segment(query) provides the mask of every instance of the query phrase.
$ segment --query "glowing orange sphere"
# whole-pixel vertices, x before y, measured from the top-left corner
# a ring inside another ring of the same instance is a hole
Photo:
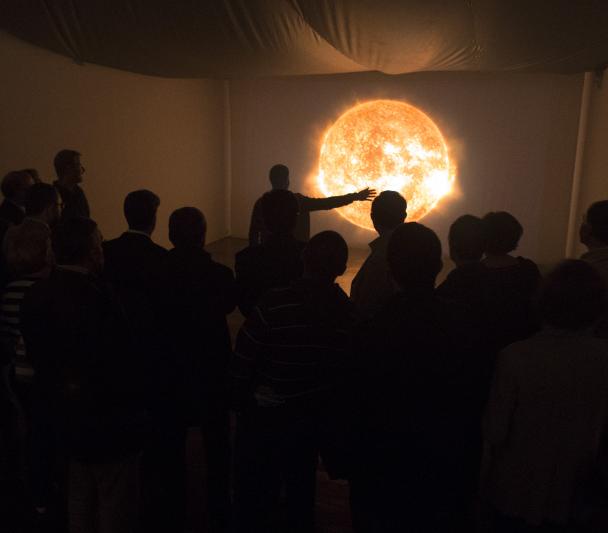
[[[428,116],[413,106],[400,101],[390,100],[375,100],[356,105],[341,115],[325,133],[320,154],[317,181],[318,187],[325,196],[340,195],[361,190],[367,187],[374,188],[379,193],[385,190],[399,191],[406,199],[408,204],[408,220],[419,220],[431,211],[440,199],[451,191],[454,178],[445,141],[439,129]],[[339,209],[340,214],[353,223],[364,228],[374,229],[370,218],[370,202],[356,202]]]

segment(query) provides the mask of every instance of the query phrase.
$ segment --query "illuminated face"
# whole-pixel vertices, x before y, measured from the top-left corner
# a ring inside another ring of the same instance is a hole
[[[407,199],[408,220],[419,220],[431,211],[440,199],[451,191],[454,178],[454,170],[450,164],[447,146],[440,131],[430,118],[418,109],[403,102],[392,100],[376,100],[357,105],[346,112],[325,132],[319,160],[318,187],[325,196],[333,196],[354,192],[368,187],[376,189],[379,193],[385,190],[397,191]],[[338,210],[340,214],[353,223],[364,228],[374,229],[370,218],[370,202],[355,202]]]

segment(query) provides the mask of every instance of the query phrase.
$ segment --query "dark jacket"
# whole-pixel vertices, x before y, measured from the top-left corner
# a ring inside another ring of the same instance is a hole
[[[90,218],[90,210],[87,198],[81,187],[77,185],[71,190],[61,185],[58,180],[52,183],[60,195],[63,203],[62,220],[66,220],[70,218],[80,217]]]
[[[295,192],[299,207],[299,214],[294,232],[294,236],[298,241],[307,242],[310,238],[310,212],[322,210],[330,210],[348,205],[356,200],[356,194],[353,193],[340,196],[336,196],[324,198],[312,198]],[[255,203],[252,212],[249,233],[249,244],[253,246],[261,244],[268,238],[269,234],[265,227],[262,210],[261,197]]]
[[[28,353],[35,370],[35,387],[38,396],[50,405],[57,431],[64,441],[71,456],[86,461],[98,462],[117,459],[137,451],[141,446],[144,427],[144,419],[137,370],[139,363],[138,354],[133,350],[130,332],[120,304],[109,287],[94,276],[57,267],[47,280],[39,281],[29,291],[22,307],[22,330]]]
[[[259,246],[250,246],[238,252],[235,258],[235,270],[238,289],[238,306],[244,316],[248,316],[256,305],[262,295],[271,288],[286,287],[302,276],[303,270],[302,254],[305,244],[291,236],[274,234],[269,236],[265,243]]]
[[[231,344],[226,315],[234,310],[236,303],[236,292],[233,273],[229,268],[214,261],[203,248],[172,248],[162,261],[159,279],[160,297],[158,301],[159,328],[162,332],[167,350],[167,377],[173,381],[181,400],[200,403],[200,398],[207,398],[209,402],[218,396],[224,397],[227,393],[228,372],[231,350]]]

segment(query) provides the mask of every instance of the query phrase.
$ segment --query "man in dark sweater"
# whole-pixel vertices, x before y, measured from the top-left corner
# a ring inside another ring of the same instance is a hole
[[[207,507],[213,532],[227,531],[230,513],[230,458],[228,372],[231,350],[231,344],[226,315],[234,310],[236,303],[236,292],[233,273],[229,268],[214,261],[204,248],[206,235],[206,222],[202,213],[194,207],[184,207],[173,212],[169,221],[169,237],[174,246],[162,260],[159,278],[159,327],[164,338],[163,345],[166,355],[164,369],[166,386],[160,391],[167,404],[167,422],[162,430],[164,437],[164,457],[159,457],[159,467],[164,469],[166,497],[157,503],[164,508],[153,525],[155,531],[178,531],[183,523],[183,513],[185,509],[185,445],[186,431],[189,426],[200,426],[205,445],[208,498]]]
[[[295,239],[306,243],[310,238],[310,212],[324,210],[330,210],[348,205],[355,201],[370,201],[375,195],[375,190],[367,188],[355,193],[324,198],[312,198],[298,193],[294,193],[298,203],[299,213],[294,231]],[[264,243],[270,231],[265,225],[262,204],[262,198],[259,198],[254,205],[252,212],[249,233],[249,245],[258,245]],[[269,174],[272,190],[288,190],[290,184],[288,167],[278,163],[271,168]]]
[[[56,228],[53,243],[58,265],[49,279],[41,281],[30,289],[22,307],[22,330],[28,352],[35,370],[34,397],[34,416],[46,415],[56,437],[56,443],[69,459],[69,510],[70,530],[91,530],[129,532],[135,527],[138,497],[137,482],[137,462],[144,430],[144,414],[140,404],[141,395],[136,374],[138,359],[132,348],[130,333],[120,305],[109,288],[97,277],[103,267],[103,253],[100,234],[93,220],[76,217],[68,220]]]
[[[84,192],[79,185],[82,181],[85,170],[81,163],[81,154],[73,150],[64,149],[57,153],[54,159],[54,165],[56,173],[58,179],[53,184],[61,196],[63,205],[62,220],[74,217],[90,217],[90,212],[89,205]]]
[[[481,409],[475,344],[467,324],[463,322],[460,311],[437,298],[434,292],[435,279],[442,267],[440,241],[431,230],[417,223],[407,223],[395,229],[388,246],[387,257],[392,274],[401,292],[356,335],[355,342],[361,367],[360,379],[353,387],[350,408],[355,429],[351,441],[351,505],[355,532],[388,531],[455,531],[470,502],[478,475]]]
[[[238,417],[237,428],[236,479],[235,495],[237,531],[251,533],[278,531],[312,532],[316,466],[320,445],[319,428],[322,414],[349,358],[350,329],[353,322],[353,308],[347,296],[335,282],[336,277],[344,273],[348,254],[346,243],[338,233],[326,231],[312,237],[304,252],[304,278],[287,287],[271,290],[265,294],[238,334],[232,367],[235,383]],[[282,482],[286,489],[287,523],[284,528],[273,523]]]
[[[306,244],[295,239],[293,235],[298,215],[298,204],[296,196],[283,188],[266,193],[261,200],[261,206],[265,227],[269,234],[261,245],[249,246],[236,254],[235,263],[236,279],[239,291],[238,307],[244,316],[249,316],[260,297],[271,288],[290,286],[291,282],[301,277],[303,269],[301,254]]]

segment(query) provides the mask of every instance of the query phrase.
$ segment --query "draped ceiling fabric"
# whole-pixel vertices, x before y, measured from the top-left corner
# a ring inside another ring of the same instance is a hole
[[[371,71],[398,74],[422,71],[513,71],[570,73],[604,68],[608,62],[608,2],[604,0],[89,0],[0,0],[1,13],[0,27],[20,38],[83,63],[89,62],[135,72],[166,77],[221,78],[320,74]]]

